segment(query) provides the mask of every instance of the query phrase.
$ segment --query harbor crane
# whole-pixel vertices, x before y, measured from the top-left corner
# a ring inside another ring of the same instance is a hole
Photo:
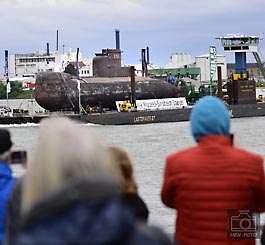
[[[247,69],[246,54],[248,52],[252,52],[256,61],[258,67],[264,79],[265,79],[265,70],[264,65],[261,60],[258,50],[259,41],[261,40],[259,37],[255,36],[248,36],[240,34],[229,34],[229,35],[216,38],[216,39],[220,39],[225,52],[231,52],[235,53],[235,74],[233,74],[233,80],[248,79]]]

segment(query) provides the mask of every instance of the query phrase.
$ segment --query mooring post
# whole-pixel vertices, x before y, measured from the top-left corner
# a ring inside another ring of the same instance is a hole
[[[222,86],[222,73],[221,66],[217,66],[217,70],[218,82],[218,88],[217,86],[218,90],[218,97],[221,99],[223,99]]]
[[[133,66],[130,67],[131,83],[131,102],[136,108],[136,90],[135,75],[135,67]]]

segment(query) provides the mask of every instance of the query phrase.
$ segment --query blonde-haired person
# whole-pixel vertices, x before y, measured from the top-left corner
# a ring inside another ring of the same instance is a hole
[[[126,151],[121,148],[113,146],[112,146],[108,148],[114,158],[115,162],[121,171],[122,176],[123,178],[121,184],[122,182],[122,199],[125,204],[129,207],[137,219],[147,222],[149,213],[147,206],[143,200],[139,195],[137,189],[137,185],[135,180],[133,167],[130,159]]]
[[[15,244],[89,244],[162,244],[162,240],[155,235],[146,227],[141,227],[135,223],[133,216],[120,200],[121,189],[120,184],[120,174],[104,145],[100,142],[92,129],[78,124],[68,118],[50,118],[42,120],[39,130],[39,136],[35,145],[34,154],[28,163],[27,174],[23,182],[22,203],[22,215],[21,228],[16,240]]]

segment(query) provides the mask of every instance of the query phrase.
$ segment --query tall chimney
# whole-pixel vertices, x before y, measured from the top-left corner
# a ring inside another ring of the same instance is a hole
[[[49,43],[47,43],[47,53],[48,57],[50,54],[49,47]]]
[[[147,66],[146,57],[146,53],[145,51],[147,50],[143,49],[141,51],[142,67],[142,76],[146,77],[147,75]]]
[[[58,43],[59,39],[58,34],[58,30],[57,30],[56,43],[56,51],[58,51]]]
[[[116,38],[116,49],[120,50],[120,36],[119,31],[120,33],[119,29],[117,29],[115,30]]]

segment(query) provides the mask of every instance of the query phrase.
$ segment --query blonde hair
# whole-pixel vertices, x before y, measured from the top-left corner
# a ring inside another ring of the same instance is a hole
[[[122,187],[124,192],[129,193],[137,193],[137,186],[134,175],[133,167],[130,159],[126,151],[118,147],[116,147],[112,146],[108,148],[112,155],[116,164],[117,164],[121,172],[123,179],[121,183]]]
[[[96,174],[111,175],[119,181],[119,171],[117,167],[115,168],[109,153],[103,145],[99,141],[92,129],[75,123],[68,118],[57,117],[55,118],[42,119],[39,130],[39,136],[36,143],[34,153],[32,159],[28,164],[28,168],[25,182],[22,200],[22,211],[25,212],[29,209],[46,194],[51,191],[61,187],[66,182],[71,179]]]

